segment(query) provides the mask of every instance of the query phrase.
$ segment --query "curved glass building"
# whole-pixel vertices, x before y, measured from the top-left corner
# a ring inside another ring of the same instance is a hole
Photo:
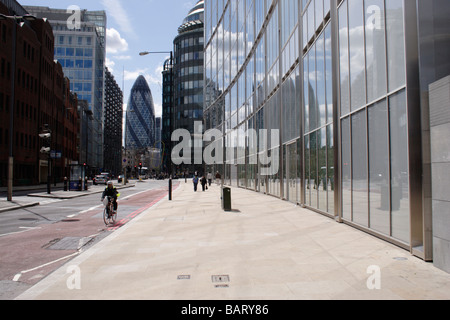
[[[145,78],[141,75],[137,79],[132,88],[127,110],[126,125],[126,131],[125,144],[127,149],[141,149],[154,146],[155,142],[156,127],[155,110],[151,91]]]
[[[196,4],[189,12],[178,29],[178,34],[174,41],[174,58],[175,62],[173,68],[174,101],[173,120],[172,130],[184,129],[189,131],[193,135],[195,131],[194,122],[203,122],[203,90],[204,56],[203,52],[204,44],[204,1],[200,0]],[[192,164],[181,167],[172,168],[178,172],[186,172],[203,171],[202,165],[196,165]],[[193,155],[196,148],[201,148],[201,146],[195,146],[192,149]]]
[[[238,136],[243,155],[213,168],[222,172],[225,183],[272,195],[298,204],[386,240],[406,249],[416,256],[428,261],[450,261],[450,232],[443,232],[442,211],[435,211],[450,199],[433,193],[448,189],[448,185],[438,189],[439,180],[431,177],[431,162],[433,150],[439,155],[438,132],[430,139],[430,94],[429,85],[450,74],[448,55],[450,43],[441,36],[450,32],[447,24],[450,1],[368,0],[205,0],[205,130],[215,128],[221,131],[227,147],[233,142],[232,129],[244,133],[251,129],[279,131],[278,139],[273,139],[271,147],[254,148],[245,135]],[[263,174],[264,164],[252,160],[264,152],[269,152],[279,160],[279,171],[269,176]]]

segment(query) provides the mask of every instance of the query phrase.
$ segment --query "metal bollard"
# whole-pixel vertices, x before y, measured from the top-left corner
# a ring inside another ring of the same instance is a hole
[[[172,177],[170,177],[169,180],[169,201],[172,201]]]

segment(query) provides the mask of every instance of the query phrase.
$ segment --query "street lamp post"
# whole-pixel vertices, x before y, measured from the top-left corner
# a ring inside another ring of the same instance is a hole
[[[173,70],[174,63],[173,56],[173,51],[159,51],[151,52],[146,51],[138,53],[141,56],[145,56],[151,54],[170,54],[170,64],[171,68],[170,73],[172,85],[173,88],[174,73]],[[173,200],[172,199],[172,161],[169,161],[169,201]],[[170,132],[174,131],[173,130],[173,120],[172,111],[175,101],[173,96],[172,98],[172,104],[170,108],[169,116],[170,118]],[[169,152],[173,151],[172,150],[172,143],[170,138],[169,143]],[[172,90],[172,95],[174,94],[174,90]]]
[[[49,124],[45,124],[42,133],[38,136],[42,139],[43,139],[46,145],[41,149],[41,153],[46,154],[47,154],[48,158],[48,164],[47,185],[47,193],[51,195],[51,144],[52,132],[49,128]]]

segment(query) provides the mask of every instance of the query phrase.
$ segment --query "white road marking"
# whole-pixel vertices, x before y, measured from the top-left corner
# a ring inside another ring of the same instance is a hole
[[[22,271],[14,276],[13,281],[16,282],[18,281],[23,274],[29,273],[37,270],[55,263],[65,260],[80,254],[81,252],[82,254],[82,250],[79,250],[79,251],[75,253],[61,258],[50,262],[28,270]]]

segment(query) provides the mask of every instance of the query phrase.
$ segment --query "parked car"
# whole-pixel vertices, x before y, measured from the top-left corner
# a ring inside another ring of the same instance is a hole
[[[94,177],[93,182],[94,185],[101,184],[107,185],[108,180],[106,176],[102,175],[98,175]]]

